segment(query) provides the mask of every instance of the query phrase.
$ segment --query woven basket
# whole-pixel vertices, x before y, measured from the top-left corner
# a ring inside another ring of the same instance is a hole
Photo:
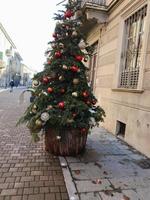
[[[62,130],[61,133],[61,135],[60,132],[60,131],[53,129],[49,129],[45,131],[45,150],[53,154],[53,155],[66,156],[75,156],[79,154],[85,150],[86,143],[87,139],[87,133],[82,134],[79,130],[75,129]],[[62,138],[58,138],[59,134],[60,134]]]

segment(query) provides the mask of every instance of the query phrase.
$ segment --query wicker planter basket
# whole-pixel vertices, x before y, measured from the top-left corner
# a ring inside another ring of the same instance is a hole
[[[54,129],[47,129],[45,133],[45,150],[55,155],[64,156],[74,156],[84,151],[86,144],[87,138],[87,134],[82,134],[79,130],[75,129],[61,130],[64,132],[61,132],[62,137],[58,139],[57,137],[58,135],[58,131]]]

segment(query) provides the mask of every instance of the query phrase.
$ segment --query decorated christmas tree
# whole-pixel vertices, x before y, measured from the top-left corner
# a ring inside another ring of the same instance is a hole
[[[86,136],[94,126],[98,125],[100,121],[103,121],[104,113],[103,109],[99,106],[97,106],[97,100],[93,94],[87,79],[87,73],[88,69],[85,65],[90,55],[89,48],[84,39],[81,29],[82,24],[81,20],[82,18],[78,15],[80,7],[80,2],[71,0],[65,5],[65,10],[55,14],[56,26],[53,35],[53,41],[49,42],[49,46],[45,53],[47,59],[43,71],[35,75],[33,79],[33,88],[32,92],[34,96],[34,100],[27,109],[24,115],[19,122],[26,122],[34,138],[38,139],[38,134],[42,129],[46,135],[45,141],[47,149],[57,154],[67,155],[72,154],[76,154],[83,150],[86,142]],[[55,148],[55,150],[49,149],[48,144],[51,148]],[[77,150],[77,146],[82,146]],[[75,150],[71,150],[72,147]]]

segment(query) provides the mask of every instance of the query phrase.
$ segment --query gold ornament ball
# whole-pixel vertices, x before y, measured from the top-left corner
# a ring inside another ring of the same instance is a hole
[[[78,46],[79,46],[80,49],[85,49],[86,47],[86,45],[84,41],[81,41]]]
[[[42,125],[42,121],[38,119],[35,121],[35,123],[37,127],[41,127]]]
[[[35,80],[34,79],[32,83],[33,87],[37,87],[39,85],[39,81]]]
[[[73,123],[75,121],[72,119],[67,119],[67,123]]]
[[[65,65],[64,64],[62,68],[65,70],[67,70],[69,68]]]
[[[37,109],[37,107],[34,103],[33,108],[33,109]]]
[[[73,79],[73,84],[77,85],[78,83],[79,85],[79,79]]]
[[[48,105],[46,110],[50,110],[54,107],[52,105]]]
[[[78,93],[77,92],[73,92],[72,95],[72,96],[77,97],[78,97]]]
[[[60,43],[59,46],[60,48],[64,48],[64,44],[62,43]]]
[[[72,36],[77,36],[79,34],[75,31],[73,31],[72,34]]]
[[[75,14],[76,19],[77,18],[82,16],[82,11],[81,10],[77,10]]]
[[[32,109],[32,113],[34,114],[38,111],[36,109]]]
[[[62,77],[61,75],[59,78],[60,81],[63,81],[64,79],[63,75]]]

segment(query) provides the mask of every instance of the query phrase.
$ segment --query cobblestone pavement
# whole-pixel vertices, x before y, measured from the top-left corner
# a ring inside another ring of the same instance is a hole
[[[63,171],[66,179],[69,196],[76,200],[80,199],[81,200],[150,200],[150,159],[147,158],[139,153],[134,149],[129,146],[122,141],[112,135],[102,128],[95,128],[92,133],[89,137],[87,144],[87,148],[86,153],[76,158],[71,157],[61,158],[62,162],[67,166]],[[70,174],[70,177],[67,175]]]
[[[67,200],[68,196],[65,185],[61,167],[58,158],[53,156],[49,154],[44,151],[44,146],[42,141],[36,144],[31,141],[30,134],[26,127],[22,125],[18,127],[15,127],[17,119],[21,116],[27,105],[29,97],[30,96],[26,95],[26,101],[23,105],[19,105],[19,95],[22,90],[20,89],[15,89],[13,93],[10,93],[8,89],[8,91],[4,91],[0,93],[0,200]]]

